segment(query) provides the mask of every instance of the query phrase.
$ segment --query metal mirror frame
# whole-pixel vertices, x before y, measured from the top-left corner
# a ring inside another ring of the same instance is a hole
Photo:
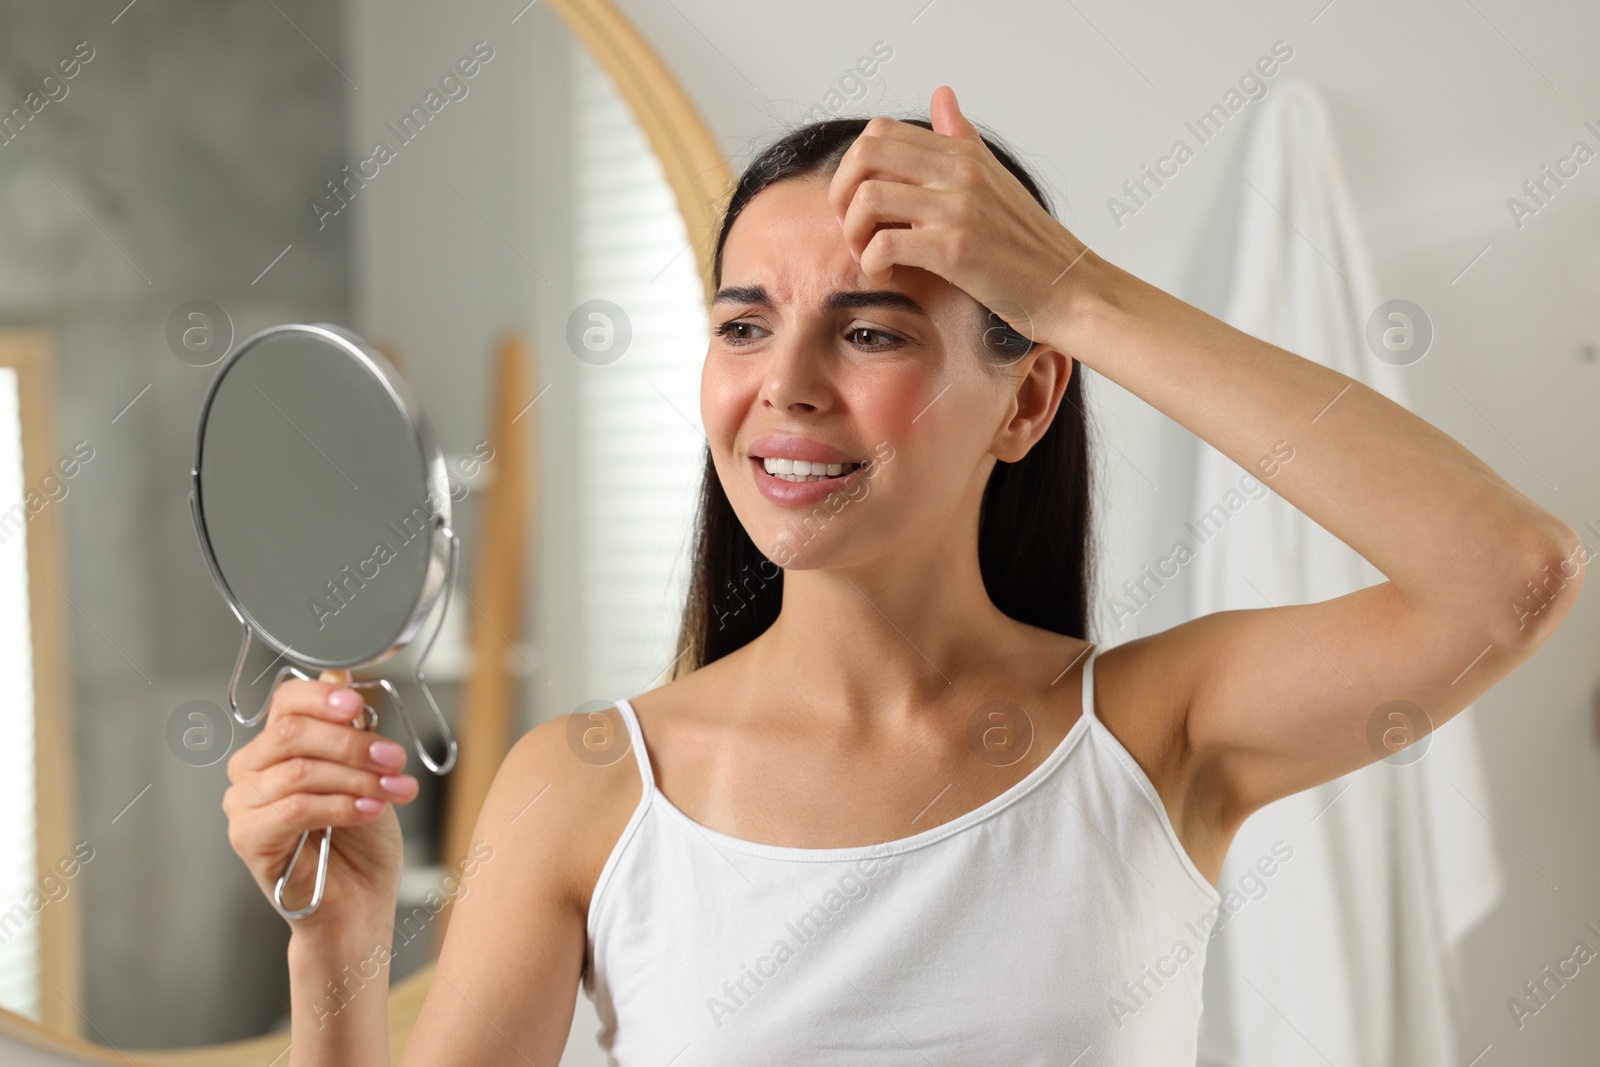
[[[242,626],[242,639],[228,688],[228,707],[236,722],[248,728],[262,721],[277,687],[289,674],[305,680],[313,677],[290,661],[276,672],[263,705],[252,715],[241,714],[236,696],[253,634],[279,655],[317,669],[352,669],[380,663],[408,645],[424,625],[443,596],[439,619],[413,666],[412,679],[423,694],[446,741],[445,758],[436,761],[425,749],[394,684],[385,678],[352,682],[354,689],[382,689],[393,703],[418,757],[434,774],[448,774],[456,762],[458,744],[423,674],[423,665],[442,626],[455,584],[459,559],[459,539],[451,527],[449,482],[445,463],[424,413],[395,367],[378,351],[353,332],[331,323],[290,324],[268,327],[246,338],[221,362],[208,387],[200,406],[191,474],[190,508],[200,548],[220,594]],[[379,382],[406,419],[411,442],[424,467],[430,510],[428,553],[420,595],[409,617],[379,654],[359,661],[331,661],[301,655],[275,638],[253,618],[226,581],[211,546],[204,518],[201,477],[205,432],[217,391],[230,368],[259,343],[288,334],[308,335],[329,344],[358,361]],[[305,907],[291,910],[283,902],[283,891],[312,832],[305,829],[276,885],[272,901],[286,919],[300,919],[315,911],[323,899],[333,828],[323,827],[312,897]],[[378,712],[368,703],[351,723],[358,729],[375,729]]]

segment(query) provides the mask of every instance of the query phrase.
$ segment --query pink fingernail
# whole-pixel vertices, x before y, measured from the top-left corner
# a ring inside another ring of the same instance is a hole
[[[842,232],[844,228],[842,217],[836,215],[836,221]]]
[[[382,801],[376,798],[362,796],[355,799],[355,807],[360,811],[367,814],[375,813],[381,810],[383,805]]]
[[[406,761],[406,751],[402,746],[390,740],[380,739],[372,742],[369,746],[369,756],[374,762],[383,766],[398,768],[403,767]]]
[[[343,712],[352,712],[362,707],[363,702],[360,696],[353,690],[346,688],[337,688],[329,692],[326,701],[330,708]]]
[[[397,795],[404,795],[409,792],[408,783],[412,780],[406,775],[388,775],[380,777],[379,782],[380,787],[387,792]]]

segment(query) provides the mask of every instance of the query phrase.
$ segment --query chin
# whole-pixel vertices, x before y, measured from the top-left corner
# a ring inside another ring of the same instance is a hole
[[[844,516],[839,516],[827,527],[818,530],[814,524],[809,528],[781,519],[766,526],[761,537],[755,539],[765,556],[783,569],[797,571],[839,569],[857,566],[876,555],[864,542],[859,530],[846,530],[843,524]]]

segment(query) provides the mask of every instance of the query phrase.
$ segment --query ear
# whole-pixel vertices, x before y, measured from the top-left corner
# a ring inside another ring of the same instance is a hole
[[[953,90],[948,85],[941,85],[935,90],[930,102],[930,118],[935,132],[948,136],[975,142],[988,154],[988,150],[975,126],[961,112]]]
[[[1014,463],[1020,461],[1044,434],[1056,417],[1075,365],[1063,352],[1036,343],[1032,352],[1026,358],[1028,365],[1016,383],[1008,420],[1000,429],[990,450],[999,460]]]

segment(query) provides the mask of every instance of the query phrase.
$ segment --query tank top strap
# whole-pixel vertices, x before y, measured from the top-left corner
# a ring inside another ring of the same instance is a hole
[[[647,795],[654,786],[653,772],[642,736],[642,730],[635,711],[627,698],[618,698],[615,703],[621,714],[625,725]]]
[[[1096,720],[1094,697],[1093,669],[1095,660],[1100,650],[1098,645],[1091,645],[1082,670],[1082,697],[1081,704],[1083,717],[1091,721]]]

